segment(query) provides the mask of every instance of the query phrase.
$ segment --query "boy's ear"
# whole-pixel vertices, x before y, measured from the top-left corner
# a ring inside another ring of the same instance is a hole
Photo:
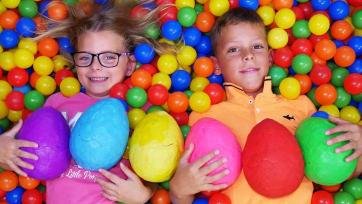
[[[273,50],[271,49],[269,49],[268,54],[269,62],[269,66],[270,68],[273,64]]]
[[[136,65],[136,60],[134,56],[132,54],[130,57],[129,55],[127,66],[127,70],[126,75],[127,77],[131,76],[135,69]]]
[[[215,75],[219,75],[222,74],[221,69],[218,62],[217,58],[213,56],[210,56],[210,59],[213,61],[214,65],[214,73]]]

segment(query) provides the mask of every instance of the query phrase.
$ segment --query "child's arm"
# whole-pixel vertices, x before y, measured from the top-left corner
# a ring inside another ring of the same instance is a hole
[[[144,185],[140,178],[128,168],[121,162],[120,166],[123,171],[128,178],[127,180],[123,179],[112,173],[106,170],[100,169],[102,170],[98,171],[110,181],[106,181],[102,179],[98,178],[97,179],[98,184],[100,184],[103,190],[102,195],[109,200],[132,204],[143,204],[147,202],[151,197],[155,189],[153,185],[149,187]]]
[[[20,129],[22,125],[22,120],[20,120],[12,129],[0,135],[0,166],[4,168],[13,170],[18,174],[24,176],[28,175],[18,167],[21,167],[30,169],[34,169],[32,165],[23,161],[20,157],[25,158],[36,160],[39,158],[35,155],[19,149],[22,147],[31,147],[35,148],[38,146],[36,143],[28,141],[15,139],[15,135],[17,134]]]
[[[337,126],[327,131],[326,134],[329,135],[340,132],[342,134],[338,136],[327,141],[327,145],[332,145],[339,142],[345,141],[349,141],[347,144],[341,147],[336,149],[336,153],[344,152],[345,151],[350,150],[354,150],[352,154],[346,158],[347,163],[348,162],[358,158],[358,163],[355,174],[356,173],[361,173],[362,171],[362,161],[360,156],[362,155],[362,127],[361,125],[353,124],[347,121],[345,121],[341,119],[329,116],[329,120],[332,122],[337,124]]]
[[[193,151],[194,146],[192,143],[184,153],[184,154],[180,160],[178,167],[175,174],[171,180],[170,185],[171,199],[174,204],[191,204],[193,200],[194,194],[198,193],[202,191],[214,191],[226,188],[228,186],[225,184],[213,185],[212,183],[222,178],[229,173],[229,170],[225,170],[219,173],[212,176],[206,176],[211,172],[219,167],[226,162],[226,159],[221,159],[216,161],[209,165],[204,165],[209,161],[213,159],[218,153],[218,151],[212,152],[196,161],[190,165],[188,161]]]

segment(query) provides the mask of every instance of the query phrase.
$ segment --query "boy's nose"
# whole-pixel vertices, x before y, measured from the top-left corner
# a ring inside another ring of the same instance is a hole
[[[253,53],[249,51],[245,51],[243,57],[242,55],[243,61],[247,61],[254,60],[254,54]]]

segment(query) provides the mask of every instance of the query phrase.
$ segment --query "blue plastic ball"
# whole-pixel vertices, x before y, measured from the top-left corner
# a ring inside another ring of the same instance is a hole
[[[147,9],[152,10],[156,8],[157,7],[156,3],[152,2],[148,2],[141,5],[143,6],[143,7]]]
[[[6,201],[10,204],[21,204],[22,202],[22,196],[25,190],[22,188],[18,186],[19,187],[17,187],[13,190],[6,193]]]
[[[174,20],[170,20],[166,22],[162,25],[161,32],[162,36],[167,39],[172,41],[175,40],[179,39],[182,33],[182,27],[180,23],[178,21]]]
[[[360,114],[362,114],[362,102],[358,103],[358,109]]]
[[[23,17],[21,18],[20,18],[16,25],[16,30],[19,34],[20,36],[27,37],[33,37],[35,33],[36,29],[36,25],[34,21],[31,18]]]
[[[334,2],[329,6],[329,7],[328,11],[331,18],[336,21],[337,20],[341,20],[345,18],[349,15],[349,6],[346,2],[339,0]]]
[[[26,85],[18,87],[15,87],[14,85],[13,90],[22,92],[24,95],[33,89],[27,84]]]
[[[10,49],[15,47],[17,46],[19,41],[19,37],[18,33],[13,30],[3,30],[0,34],[0,43],[2,47],[6,49]]]
[[[362,59],[356,59],[352,65],[348,67],[348,71],[351,73],[355,73],[362,74]]]
[[[311,4],[314,10],[319,10],[317,11],[324,10],[328,9],[329,5],[330,7],[331,1],[332,0],[311,0]]]
[[[197,45],[198,44],[200,40],[202,35],[200,31],[196,28],[195,27],[191,27],[186,29],[185,30],[183,33],[183,38],[185,42],[185,44],[193,47]]]
[[[255,10],[257,9],[259,5],[259,1],[257,0],[239,0],[239,7],[247,8],[248,9]]]
[[[342,47],[340,46],[344,46],[344,43],[342,41],[338,40],[333,40],[333,41],[337,48]]]
[[[296,74],[295,70],[291,67],[289,67],[288,70],[289,75],[294,76]]]
[[[171,75],[172,89],[174,91],[184,91],[188,89],[190,85],[191,81],[191,77],[189,73],[187,71],[183,70],[177,70]]]
[[[107,0],[95,0],[96,5],[97,4],[104,5],[109,1]]]
[[[196,50],[198,54],[203,54],[207,55],[211,54],[212,50],[212,45],[210,37],[209,37],[205,35],[203,35],[200,40],[198,44],[196,46]]]
[[[122,99],[119,99],[122,103],[123,106],[126,111],[130,110],[129,109],[128,105],[126,101]]]
[[[318,111],[314,113],[314,115],[313,113],[311,117],[318,117],[328,119],[329,117],[328,113],[323,111]]]
[[[353,38],[352,36],[348,42],[348,46],[352,48],[355,52],[357,57],[361,56],[362,54],[362,36],[353,36]]]
[[[146,43],[142,43],[137,45],[134,52],[136,60],[141,63],[143,64],[147,64],[150,63],[153,59],[155,55],[155,52],[152,46]]]
[[[208,77],[209,82],[212,83],[216,83],[218,84],[223,85],[223,76],[222,74],[218,75],[217,75],[213,73],[213,74]]]
[[[58,40],[57,41],[61,50],[71,54],[75,52],[75,48],[73,47],[71,42],[69,38],[67,37],[60,37],[56,39]]]
[[[354,106],[354,107],[358,108],[359,104],[359,103],[355,101],[352,99],[351,99],[349,104],[350,106]]]
[[[195,198],[193,202],[191,203],[194,204],[208,204],[208,199],[203,197],[198,197],[200,198]]]
[[[48,8],[48,4],[52,1],[50,0],[44,0],[40,2],[38,9],[40,14],[44,15],[44,16],[48,17],[48,10],[47,12]]]

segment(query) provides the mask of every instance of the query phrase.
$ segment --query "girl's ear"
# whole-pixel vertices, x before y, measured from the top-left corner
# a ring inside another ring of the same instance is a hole
[[[219,66],[217,58],[213,56],[212,56],[209,58],[213,61],[214,65],[214,74],[217,75],[221,75],[222,74],[220,66]]]
[[[268,54],[269,62],[269,66],[270,68],[273,64],[273,53],[272,49],[269,49]]]
[[[135,69],[136,65],[136,60],[134,56],[132,55],[128,57],[127,68],[126,76],[128,77],[131,76]]]

